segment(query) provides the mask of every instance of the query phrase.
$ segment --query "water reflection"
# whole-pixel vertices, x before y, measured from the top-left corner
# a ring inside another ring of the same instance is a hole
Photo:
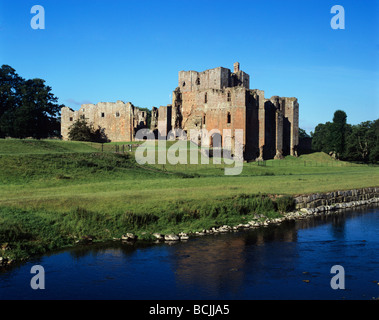
[[[30,280],[30,265],[42,263],[54,278],[49,280],[50,286],[61,286],[61,290],[55,298],[70,298],[75,287],[75,293],[83,292],[86,298],[101,299],[221,299],[293,298],[312,297],[318,293],[322,298],[334,297],[329,285],[330,279],[330,267],[335,264],[345,264],[353,275],[348,275],[349,285],[353,287],[353,282],[361,277],[363,271],[367,279],[375,273],[379,263],[375,253],[379,248],[377,237],[378,227],[378,208],[365,208],[344,211],[328,216],[321,216],[310,219],[287,222],[280,225],[240,232],[192,238],[185,243],[180,242],[173,244],[122,243],[118,241],[101,244],[86,245],[42,257],[29,262],[25,267],[19,266],[0,275],[0,296],[12,289],[12,297],[18,297],[17,287],[22,275],[26,279],[22,285],[28,284]],[[356,290],[371,291],[379,288],[368,288],[356,281]],[[305,284],[303,279],[311,279],[311,283]],[[71,279],[62,287],[62,280]]]

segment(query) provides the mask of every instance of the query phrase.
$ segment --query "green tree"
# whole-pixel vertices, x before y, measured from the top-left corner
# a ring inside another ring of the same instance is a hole
[[[334,113],[333,122],[327,122],[324,124],[320,124],[315,128],[315,132],[312,135],[312,149],[315,151],[321,151],[326,153],[335,152],[339,158],[343,158],[345,156],[346,146],[346,140],[351,128],[346,122],[347,116],[345,112],[341,110],[338,110]]]
[[[12,127],[12,123],[14,119],[14,111],[20,106],[21,100],[21,86],[24,80],[16,73],[14,69],[7,65],[3,65],[0,69],[0,138],[4,138]]]
[[[333,146],[331,138],[332,134],[332,128],[333,124],[330,122],[326,122],[328,123],[316,125],[314,134],[313,132],[311,133],[312,139],[312,149],[315,151],[328,153],[332,151],[333,151],[334,146]]]
[[[299,129],[299,139],[310,138],[310,136],[304,129],[300,128]]]
[[[333,121],[333,123],[331,127],[331,134],[330,136],[332,145],[334,150],[330,150],[337,152],[337,153],[340,157],[344,155],[346,144],[347,122],[347,116],[345,112],[341,110],[337,110],[334,114]]]
[[[13,68],[4,64],[0,70],[0,137],[9,136],[17,138],[22,138],[31,137],[39,139],[51,136],[58,136],[60,132],[59,113],[62,106],[58,104],[58,98],[53,95],[51,87],[45,85],[45,81],[41,79],[34,79],[26,80],[18,76]]]
[[[70,140],[77,141],[100,142],[106,142],[107,138],[104,132],[104,130],[99,127],[96,129],[90,124],[89,124],[84,120],[78,120],[69,128],[69,132],[68,136]]]
[[[348,136],[346,145],[347,145],[346,159],[352,161],[356,161],[371,162],[376,163],[379,159],[379,119],[375,121],[367,121],[351,127],[351,132]]]

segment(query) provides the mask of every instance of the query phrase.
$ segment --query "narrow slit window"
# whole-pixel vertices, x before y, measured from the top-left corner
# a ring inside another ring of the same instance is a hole
[[[105,113],[101,113],[101,117],[104,118],[105,117]]]
[[[227,117],[227,124],[230,124],[231,122],[231,114],[232,113],[228,112]]]
[[[230,102],[231,102],[231,94],[229,91],[227,94],[227,101]]]
[[[206,92],[204,98],[204,103],[207,103],[208,101],[208,96]]]

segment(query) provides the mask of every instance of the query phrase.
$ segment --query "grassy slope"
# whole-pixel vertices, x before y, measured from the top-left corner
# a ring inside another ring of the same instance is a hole
[[[166,232],[184,230],[202,229],[216,224],[237,222],[239,213],[227,215],[223,213],[222,207],[245,201],[235,197],[242,194],[296,194],[375,186],[379,176],[379,168],[362,165],[351,166],[345,163],[335,161],[323,153],[302,156],[297,159],[290,156],[281,161],[267,161],[265,166],[259,166],[255,163],[244,164],[242,175],[228,177],[224,175],[224,165],[167,165],[137,166],[132,155],[124,156],[99,152],[101,145],[74,142],[19,140],[0,140],[0,226],[0,242],[11,242],[13,237],[18,249],[24,255],[39,244],[39,251],[72,243],[70,236],[94,235],[99,239],[117,237],[129,231],[137,232],[142,230]],[[242,204],[248,207],[256,200],[250,199],[248,204]],[[217,212],[210,217],[207,212]],[[233,211],[235,207],[231,206],[228,211]],[[14,230],[10,235],[8,230]]]

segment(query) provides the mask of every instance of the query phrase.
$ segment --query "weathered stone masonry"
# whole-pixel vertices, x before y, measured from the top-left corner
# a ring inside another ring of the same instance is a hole
[[[346,207],[346,204],[351,204],[351,206],[365,204],[370,201],[375,202],[379,197],[379,187],[371,187],[367,188],[330,192],[324,193],[318,193],[306,195],[301,195],[294,198],[296,205],[296,209],[309,209],[320,208],[322,212],[330,209],[327,207],[334,207],[335,209],[342,208]],[[364,203],[358,203],[360,202],[366,202]]]
[[[269,99],[264,98],[264,91],[250,88],[250,76],[241,70],[238,61],[234,66],[234,71],[220,67],[202,72],[190,71],[179,71],[179,85],[173,93],[173,100],[171,105],[157,109],[153,116],[159,117],[159,121],[155,120],[154,123],[162,122],[161,127],[165,129],[160,133],[163,137],[169,130],[182,129],[186,131],[205,129],[209,132],[216,130],[222,133],[224,129],[231,129],[232,133],[237,129],[243,130],[243,147],[245,160],[261,160],[275,158],[279,159],[286,155],[296,156],[299,139],[298,133],[299,129],[299,106],[297,98],[286,98],[275,96]],[[200,145],[213,147],[212,138],[205,141],[199,141]],[[226,147],[226,137],[221,136],[221,146]],[[172,117],[161,117],[160,113],[167,114],[170,108]],[[233,146],[233,137],[229,137],[232,141]]]
[[[227,141],[231,141],[231,152],[236,142],[233,133],[239,129],[243,131],[243,156],[245,160],[262,160],[275,158],[279,159],[286,155],[296,156],[299,142],[299,106],[298,99],[275,96],[267,100],[262,90],[250,89],[250,76],[241,70],[238,61],[234,66],[233,72],[227,68],[219,67],[201,72],[191,71],[180,71],[178,87],[174,90],[172,104],[158,108],[152,107],[151,129],[156,135],[166,137],[171,130],[182,129],[188,133],[193,129],[198,130],[205,129],[209,132],[218,131],[218,139],[203,139],[199,138],[198,143],[203,146],[216,147],[228,147]],[[73,122],[81,118],[85,119],[96,127],[103,128],[108,139],[112,141],[132,141],[137,130],[146,126],[146,114],[131,104],[118,101],[114,103],[100,103],[96,105],[83,105],[79,111],[74,111],[66,107],[62,109],[62,139],[68,139],[68,131]],[[225,128],[232,132],[232,136],[222,136]],[[215,145],[214,141],[220,140],[221,145]]]
[[[146,121],[147,117],[146,112],[142,111],[135,107],[130,102],[126,103],[118,101],[114,103],[106,102],[101,102],[96,105],[90,104],[85,104],[81,106],[80,110],[75,111],[67,107],[62,108],[61,113],[61,135],[64,140],[68,140],[69,127],[76,121],[82,119],[93,125],[96,129],[99,125],[103,130],[109,141],[133,141],[137,130],[146,127]]]

